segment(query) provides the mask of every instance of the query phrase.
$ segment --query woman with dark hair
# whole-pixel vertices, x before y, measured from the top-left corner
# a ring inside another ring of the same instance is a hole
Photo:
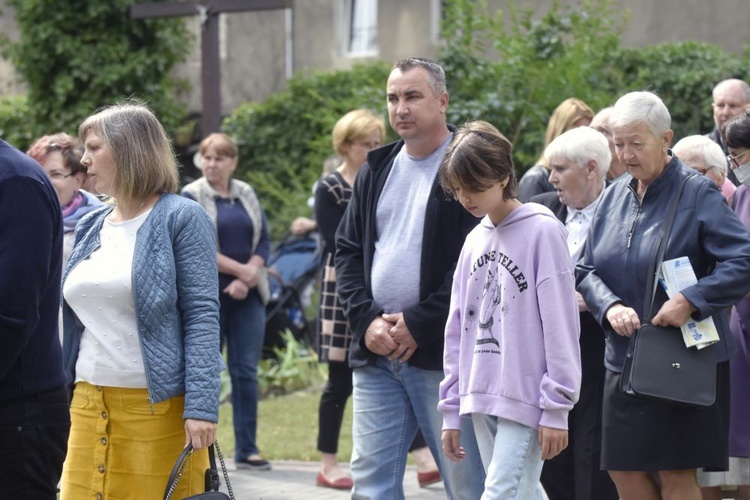
[[[729,470],[725,472],[708,472],[699,475],[703,491],[704,500],[721,500],[722,496],[721,486],[737,486],[742,500],[750,500],[750,440],[750,420],[746,417],[750,411],[750,394],[747,389],[747,385],[750,380],[750,298],[744,297],[731,308],[730,331],[738,347],[739,353],[732,357],[729,362],[730,376],[729,461]],[[750,109],[727,121],[724,130],[725,143],[729,151],[728,162],[741,184],[734,193],[731,204],[735,212],[746,228],[750,230]]]
[[[77,223],[83,216],[101,206],[102,202],[95,196],[81,188],[88,178],[87,169],[81,162],[84,150],[81,140],[65,133],[41,136],[34,142],[27,153],[41,164],[50,180],[57,194],[62,211],[64,228],[63,247],[63,268],[65,268],[72,249],[74,237],[74,230]]]

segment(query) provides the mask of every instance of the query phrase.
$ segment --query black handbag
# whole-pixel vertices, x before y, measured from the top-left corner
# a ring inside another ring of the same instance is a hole
[[[671,404],[694,407],[703,407],[712,405],[715,401],[716,393],[716,350],[714,344],[700,350],[685,347],[680,328],[656,326],[648,323],[643,325],[631,336],[621,379],[621,389],[626,395],[660,401]],[[685,184],[693,176],[689,176],[682,183],[671,205],[668,216],[663,223],[655,259],[651,264],[648,281],[645,292],[644,311],[649,321],[652,316],[652,309],[658,283],[658,275],[678,204]]]
[[[205,473],[205,492],[187,497],[183,500],[234,500],[233,491],[229,479],[223,456],[219,447],[218,442],[214,442],[214,444],[208,448],[209,454],[209,467]],[[181,453],[175,464],[168,480],[164,494],[164,500],[171,500],[175,490],[183,474],[188,462],[190,456],[194,450],[190,443]],[[220,481],[216,464],[215,454],[218,454],[225,482],[229,495],[219,491]]]

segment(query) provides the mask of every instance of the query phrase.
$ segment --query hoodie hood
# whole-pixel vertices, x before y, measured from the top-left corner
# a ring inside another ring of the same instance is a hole
[[[540,215],[552,218],[557,221],[556,216],[545,206],[535,203],[526,203],[515,209],[502,220],[498,226],[495,226],[487,215],[482,218],[480,225],[485,228],[492,230],[508,228],[517,224],[522,223],[533,217]]]

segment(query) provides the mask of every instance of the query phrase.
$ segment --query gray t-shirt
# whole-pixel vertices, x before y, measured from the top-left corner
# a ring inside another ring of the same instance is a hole
[[[427,157],[417,158],[410,156],[403,147],[395,159],[377,206],[377,236],[371,274],[373,299],[388,313],[397,313],[419,302],[420,273],[423,233],[426,206],[440,164],[453,134],[450,134],[444,143],[434,152]]]

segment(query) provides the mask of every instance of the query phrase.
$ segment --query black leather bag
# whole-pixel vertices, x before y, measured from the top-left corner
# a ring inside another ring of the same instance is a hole
[[[715,344],[699,350],[685,346],[680,329],[675,327],[661,327],[648,324],[641,327],[635,335],[634,348],[626,363],[627,371],[623,371],[624,392],[629,395],[658,400],[672,404],[691,406],[710,406],[715,402],[716,376],[716,361]]]
[[[686,347],[680,329],[676,327],[662,327],[649,324],[644,324],[631,336],[621,380],[621,389],[626,395],[662,401],[666,403],[693,407],[710,406],[715,402],[716,378],[716,353],[715,344],[700,350]],[[668,237],[683,188],[689,177],[687,177],[681,185],[662,227],[661,238],[655,259],[651,265],[644,303],[644,312],[650,317],[657,286],[659,273]]]
[[[229,479],[223,456],[217,442],[215,442],[209,449],[209,467],[205,473],[205,492],[187,497],[182,500],[235,500]],[[173,494],[183,474],[188,462],[189,457],[194,451],[192,445],[188,445],[181,453],[175,464],[168,480],[164,494],[164,500],[173,500]],[[218,454],[220,461],[225,482],[229,495],[219,491],[220,481],[216,464],[215,454]]]

